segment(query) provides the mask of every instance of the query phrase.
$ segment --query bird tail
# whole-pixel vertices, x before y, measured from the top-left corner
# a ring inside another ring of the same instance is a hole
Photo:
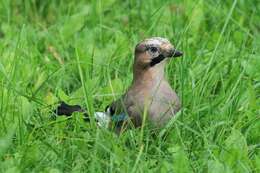
[[[74,112],[82,112],[84,116],[84,120],[89,122],[90,121],[89,116],[87,113],[88,112],[84,109],[80,107],[82,106],[76,105],[70,105],[62,101],[61,103],[60,101],[60,103],[54,111],[53,109],[53,113],[54,113],[59,116],[60,116],[64,115],[69,117],[70,115],[71,117]]]

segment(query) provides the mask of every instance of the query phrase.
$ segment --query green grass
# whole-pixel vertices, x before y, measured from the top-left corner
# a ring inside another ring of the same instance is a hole
[[[260,22],[260,3],[256,0],[182,0],[120,1],[110,0],[74,1],[0,0],[0,172],[134,172],[260,172]],[[140,40],[152,36],[166,37],[184,52],[184,57],[170,62],[167,68],[167,76],[172,87],[176,90],[182,101],[182,110],[174,121],[157,136],[151,136],[148,128],[131,130],[119,136],[105,129],[96,128],[94,124],[86,124],[82,119],[82,115],[76,113],[70,120],[63,117],[53,120],[49,112],[57,101],[64,100],[72,104],[77,103],[87,108],[91,114],[95,111],[103,111],[106,105],[123,94],[131,82],[132,78],[133,48]]]

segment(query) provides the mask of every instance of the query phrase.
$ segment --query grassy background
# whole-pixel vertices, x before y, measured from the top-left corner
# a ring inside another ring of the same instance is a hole
[[[121,1],[111,0],[73,1],[69,0],[59,1],[47,0],[43,1],[31,0],[0,0],[0,172],[145,172],[260,172],[260,166],[260,50],[260,3],[256,0],[181,0]],[[184,57],[173,61],[167,67],[167,76],[172,86],[182,99],[183,109],[176,119],[159,134],[167,133],[167,137],[151,137],[148,129],[142,130],[138,129],[129,131],[118,137],[113,133],[82,122],[82,115],[78,114],[69,119],[63,117],[53,120],[50,116],[51,105],[60,100],[80,104],[88,109],[90,113],[103,110],[107,104],[124,92],[131,82],[132,76],[133,50],[138,41],[151,36],[159,36],[166,37],[184,52]]]

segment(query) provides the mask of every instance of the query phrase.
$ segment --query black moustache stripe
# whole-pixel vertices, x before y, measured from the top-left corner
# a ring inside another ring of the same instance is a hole
[[[152,67],[157,64],[159,63],[166,58],[164,55],[161,54],[157,56],[158,57],[153,58],[151,62],[150,63],[151,68]]]

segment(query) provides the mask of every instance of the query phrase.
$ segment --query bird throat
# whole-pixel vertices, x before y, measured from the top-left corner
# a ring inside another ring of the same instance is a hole
[[[164,60],[166,57],[164,55],[160,54],[156,57],[155,58],[154,57],[150,63],[151,68],[152,67]]]

